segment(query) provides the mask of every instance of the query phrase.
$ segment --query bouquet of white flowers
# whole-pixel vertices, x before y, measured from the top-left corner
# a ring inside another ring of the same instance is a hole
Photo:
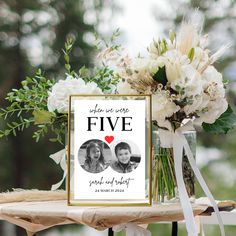
[[[123,81],[118,84],[117,88],[119,93],[126,91],[130,93],[145,93],[152,94],[153,106],[152,113],[153,119],[159,127],[163,129],[174,130],[181,126],[187,120],[192,120],[195,124],[202,125],[206,131],[223,132],[227,132],[233,124],[231,117],[232,111],[227,102],[225,96],[225,86],[228,82],[223,80],[222,74],[217,71],[213,64],[220,57],[227,47],[225,45],[213,54],[210,54],[210,50],[206,48],[208,41],[208,37],[200,35],[199,31],[200,27],[189,22],[183,22],[177,38],[175,32],[170,32],[168,39],[154,40],[148,48],[148,56],[136,58],[124,67],[120,69]],[[217,120],[224,112],[224,123]],[[206,125],[214,123],[214,125]]]
[[[152,94],[152,118],[159,131],[160,141],[159,149],[154,157],[154,176],[153,197],[157,200],[162,200],[166,197],[170,199],[176,196],[176,182],[172,147],[168,138],[164,137],[164,131],[174,132],[187,123],[195,124],[202,126],[205,131],[217,133],[226,133],[235,126],[236,118],[226,100],[225,95],[225,89],[227,82],[223,80],[222,74],[217,71],[213,64],[220,57],[228,46],[223,46],[216,52],[212,54],[207,48],[208,42],[208,35],[202,36],[200,33],[201,25],[194,24],[191,22],[183,22],[178,35],[174,32],[169,32],[169,38],[165,39],[153,40],[148,49],[148,55],[144,57],[140,56],[132,60],[122,60],[127,62],[118,70],[123,80],[118,83],[117,88],[117,93],[145,93]],[[185,182],[189,197],[194,195],[194,176],[188,162],[187,158],[183,157],[183,168],[188,170],[184,174]]]

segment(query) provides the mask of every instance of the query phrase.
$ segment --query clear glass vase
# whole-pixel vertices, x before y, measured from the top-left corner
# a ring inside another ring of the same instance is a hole
[[[161,147],[160,143],[160,139],[158,131],[153,131],[153,157],[153,201],[158,202],[179,201],[177,186],[176,182],[174,166],[173,149],[171,148],[165,148]],[[183,153],[183,164],[182,162],[184,180],[187,192],[191,201],[193,202],[195,198],[195,179],[193,171],[184,152]],[[196,131],[188,131],[183,133],[188,142],[189,145],[195,159],[196,153]]]

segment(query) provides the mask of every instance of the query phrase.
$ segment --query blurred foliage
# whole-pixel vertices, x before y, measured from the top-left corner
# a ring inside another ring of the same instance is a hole
[[[42,74],[52,79],[60,79],[65,73],[62,49],[67,38],[71,38],[75,39],[73,51],[69,62],[76,71],[84,65],[89,66],[93,66],[93,56],[95,48],[92,44],[94,31],[99,35],[98,28],[102,32],[104,11],[111,12],[110,16],[114,15],[115,5],[111,1],[91,0],[59,0],[0,0],[0,106],[2,107],[8,104],[4,99],[9,91],[13,88],[20,88],[20,83],[27,75],[32,76],[40,66],[42,70]],[[15,137],[0,140],[0,192],[10,190],[13,188],[20,188],[29,189],[33,188],[49,190],[52,185],[59,181],[62,176],[62,170],[48,156],[65,147],[55,143],[50,143],[47,141],[48,137],[36,144],[32,137],[33,130],[29,128]],[[1,129],[7,124],[1,119],[0,124]],[[21,235],[19,231],[17,235]]]
[[[86,1],[62,0],[63,1],[50,0],[38,0],[34,1],[26,0],[18,1],[16,0],[0,1],[0,79],[1,90],[0,97],[1,106],[8,103],[3,99],[13,87],[20,88],[20,83],[27,75],[31,75],[36,71],[38,67],[42,68],[42,73],[57,80],[65,74],[64,61],[62,50],[64,43],[68,37],[76,39],[74,43],[73,53],[71,54],[70,63],[74,69],[84,66],[92,66],[94,47],[89,40],[97,30],[98,26],[102,21],[100,15],[105,7],[111,11],[114,6],[107,1],[92,0]],[[55,163],[48,159],[48,155],[62,148],[56,144],[49,144],[43,141],[39,144],[35,145],[30,136],[31,130],[25,132],[7,140],[1,140],[0,151],[0,176],[0,191],[5,191],[13,187],[32,188],[41,188],[48,189],[54,181],[60,178],[60,174],[58,175],[57,167],[52,168]],[[35,169],[44,170],[44,174],[40,173],[36,174]],[[14,176],[15,172],[10,169],[16,169],[18,176]],[[19,163],[15,159],[19,158],[20,155],[22,158]],[[1,119],[1,126],[5,125]],[[38,168],[45,164],[45,168]],[[20,148],[20,153],[15,149]],[[13,143],[18,143],[17,147]],[[15,166],[16,164],[20,164],[20,166]],[[7,169],[7,166],[13,166]],[[21,168],[21,174],[18,173]],[[49,178],[45,178],[48,174]]]

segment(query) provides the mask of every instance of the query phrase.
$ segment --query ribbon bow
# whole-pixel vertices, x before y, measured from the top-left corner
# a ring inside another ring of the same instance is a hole
[[[56,162],[56,164],[60,164],[61,167],[64,173],[63,172],[63,176],[61,180],[57,183],[51,186],[51,190],[54,191],[58,189],[62,184],[65,178],[66,178],[67,172],[66,154],[66,149],[63,149],[55,153],[50,155],[51,156],[48,156]]]

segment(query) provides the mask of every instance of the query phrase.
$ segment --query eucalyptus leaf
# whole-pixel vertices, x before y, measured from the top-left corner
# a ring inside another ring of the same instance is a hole
[[[52,121],[55,116],[54,114],[48,111],[44,110],[34,110],[33,113],[35,124],[48,124],[52,123]]]
[[[176,37],[176,33],[174,31],[170,31],[169,33],[169,37],[172,43],[173,43]]]
[[[194,59],[195,49],[194,48],[191,48],[188,54],[188,57],[192,63],[193,57]]]
[[[49,141],[53,142],[57,142],[59,140],[56,138],[50,138]]]

